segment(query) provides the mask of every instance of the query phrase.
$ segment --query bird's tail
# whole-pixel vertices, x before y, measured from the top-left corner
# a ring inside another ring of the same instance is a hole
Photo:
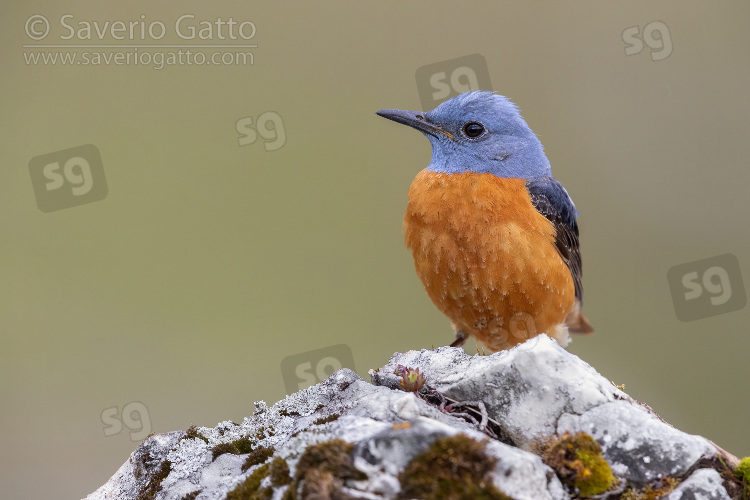
[[[574,306],[567,316],[565,322],[570,332],[582,334],[594,334],[594,329],[585,316],[581,312],[581,304],[580,300],[576,299]]]

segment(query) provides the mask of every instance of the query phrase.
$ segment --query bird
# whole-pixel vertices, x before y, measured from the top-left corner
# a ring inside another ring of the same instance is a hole
[[[375,114],[421,131],[431,143],[432,153],[429,165],[418,173],[409,188],[403,227],[406,246],[411,250],[417,273],[428,295],[439,310],[449,318],[455,334],[454,347],[461,347],[470,336],[492,352],[506,350],[544,332],[564,347],[570,342],[569,332],[590,334],[595,331],[581,311],[583,301],[582,266],[577,218],[579,213],[565,188],[552,176],[550,164],[540,141],[522,117],[518,107],[507,97],[488,90],[475,90],[462,93],[445,101],[429,112],[383,109]]]

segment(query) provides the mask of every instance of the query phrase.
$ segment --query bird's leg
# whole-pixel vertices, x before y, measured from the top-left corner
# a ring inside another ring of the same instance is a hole
[[[465,342],[468,337],[468,334],[462,330],[454,327],[456,336],[456,338],[454,342],[449,345],[452,347],[461,347]]]

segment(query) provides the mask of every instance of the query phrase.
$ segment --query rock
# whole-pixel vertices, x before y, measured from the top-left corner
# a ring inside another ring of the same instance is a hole
[[[579,358],[567,352],[545,335],[531,340],[532,348],[513,349],[488,356],[468,356],[459,350],[444,348],[433,351],[414,351],[394,356],[386,366],[373,376],[374,383],[393,388],[398,388],[398,377],[392,373],[398,365],[419,367],[432,387],[454,400],[480,400],[484,402],[490,417],[498,422],[507,438],[516,446],[526,448],[537,440],[556,433],[584,431],[590,434],[601,444],[605,457],[619,476],[639,485],[665,475],[683,475],[700,459],[715,454],[716,450],[708,440],[681,432],[663,421],[650,409],[637,403]]]
[[[699,469],[692,474],[671,493],[664,500],[731,500],[722,484],[722,479],[718,472],[712,469]]]
[[[363,483],[364,491],[384,491],[389,499],[399,493],[400,489],[397,477],[414,458],[427,451],[436,440],[461,433],[480,442],[487,441],[486,453],[498,459],[493,471],[493,482],[505,493],[515,499],[543,500],[568,498],[553,471],[542,463],[541,459],[537,456],[497,441],[488,441],[487,436],[475,430],[457,430],[450,426],[428,418],[420,417],[409,422],[407,426],[390,426],[379,433],[358,443],[354,450],[354,465],[375,479],[376,483],[386,482],[382,485]]]
[[[321,383],[291,395],[271,407],[257,401],[255,413],[240,424],[225,421],[212,428],[197,428],[148,437],[106,484],[86,498],[90,500],[107,499],[339,498],[394,499],[405,495],[423,498],[512,498],[516,500],[553,500],[577,497],[577,483],[571,480],[598,473],[586,460],[552,460],[543,452],[564,436],[585,436],[597,451],[608,476],[615,499],[627,487],[636,491],[666,477],[678,484],[668,498],[729,498],[720,475],[710,465],[722,463],[717,457],[737,461],[704,438],[677,431],[644,405],[639,404],[598,374],[593,368],[543,335],[507,351],[487,356],[467,356],[462,350],[449,347],[395,354],[385,367],[370,372],[372,383],[368,383],[348,369],[340,370]],[[400,382],[409,376],[416,390],[422,383],[417,367],[427,383],[418,394],[404,391]]]

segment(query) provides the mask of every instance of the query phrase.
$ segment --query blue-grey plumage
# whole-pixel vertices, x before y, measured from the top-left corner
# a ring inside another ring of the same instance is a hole
[[[419,129],[426,134],[432,145],[432,156],[428,169],[438,172],[449,173],[471,172],[478,173],[490,173],[498,177],[527,179],[551,176],[551,168],[540,141],[522,118],[518,109],[507,97],[487,91],[474,91],[464,93],[444,102],[434,109],[426,113],[396,110],[383,110],[377,114]],[[471,128],[476,123],[480,128]]]

